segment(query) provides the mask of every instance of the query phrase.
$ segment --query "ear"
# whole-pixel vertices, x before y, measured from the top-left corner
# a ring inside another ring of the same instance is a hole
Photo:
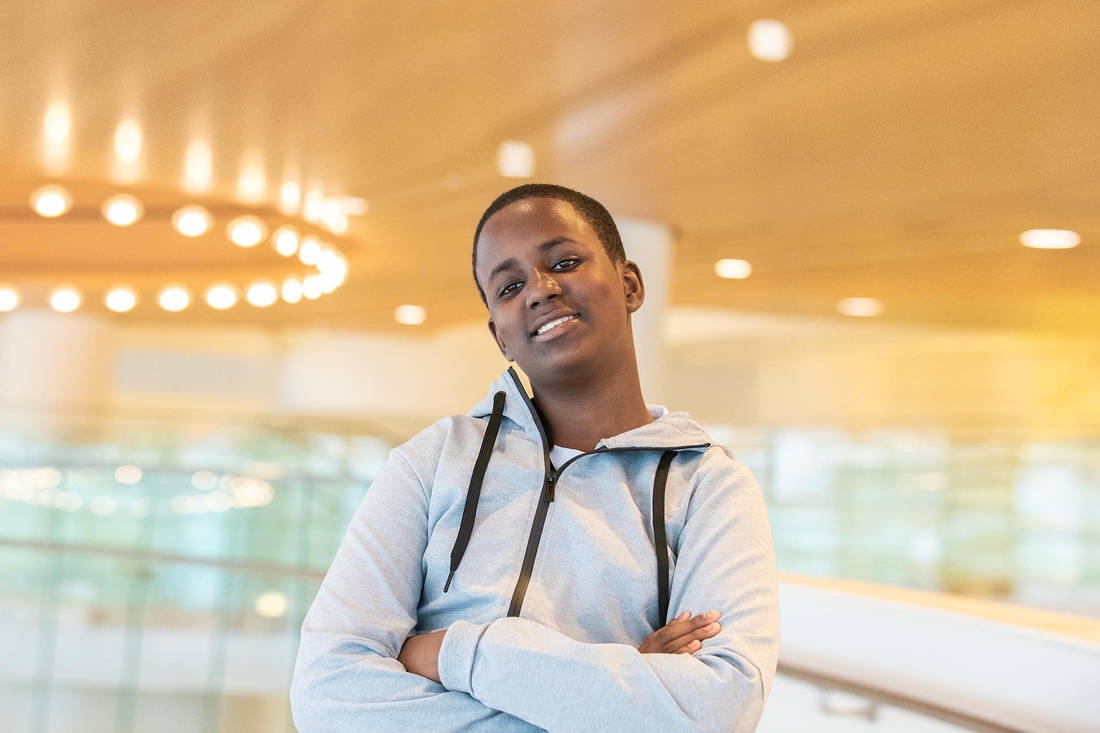
[[[509,353],[506,345],[498,333],[495,324],[491,318],[488,320],[488,327],[491,334],[498,347],[505,359],[509,362],[514,362],[514,360]]]
[[[622,272],[621,276],[626,304],[628,313],[634,313],[642,306],[645,296],[645,288],[641,273],[637,264],[632,261],[627,260],[622,263]]]

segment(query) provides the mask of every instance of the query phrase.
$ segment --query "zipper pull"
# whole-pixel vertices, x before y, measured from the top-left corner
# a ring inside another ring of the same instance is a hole
[[[546,474],[546,489],[544,493],[544,499],[548,502],[553,502],[555,499],[555,483],[557,476],[556,472],[551,472]]]

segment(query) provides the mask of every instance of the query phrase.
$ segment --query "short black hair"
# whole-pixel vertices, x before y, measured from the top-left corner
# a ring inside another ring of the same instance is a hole
[[[532,183],[518,186],[503,193],[494,200],[484,212],[476,228],[473,240],[472,261],[474,281],[483,302],[487,305],[487,298],[477,278],[477,246],[480,235],[487,221],[500,210],[518,201],[534,198],[546,198],[559,200],[570,204],[581,218],[593,229],[612,262],[617,263],[625,261],[626,257],[620,234],[612,216],[604,206],[594,199],[582,193],[559,185],[539,183]]]

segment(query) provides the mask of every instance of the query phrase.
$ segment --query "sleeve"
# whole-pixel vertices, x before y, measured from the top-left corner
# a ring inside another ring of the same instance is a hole
[[[721,452],[692,495],[677,557],[670,601],[670,618],[685,610],[697,613],[718,609],[723,630],[693,655],[643,654],[628,645],[582,643],[527,619],[506,618],[479,625],[458,621],[448,629],[440,655],[441,681],[448,689],[465,692],[493,708],[507,712],[550,731],[607,731],[630,730],[752,732],[756,728],[777,664],[779,628],[777,582],[771,534],[760,490],[748,469]]]
[[[395,449],[368,490],[351,523],[346,536],[305,619],[290,694],[294,724],[301,733],[335,733],[370,730],[401,731],[463,731],[489,724],[493,730],[531,730],[525,723],[486,706],[464,692],[450,691],[426,678],[407,672],[397,659],[403,643],[415,626],[422,583],[422,559],[427,542],[427,495],[411,464]]]

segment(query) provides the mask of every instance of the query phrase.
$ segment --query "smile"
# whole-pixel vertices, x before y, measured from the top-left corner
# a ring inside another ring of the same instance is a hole
[[[542,335],[561,325],[577,318],[577,315],[573,315],[565,316],[545,324],[538,329],[535,333],[535,335]]]

